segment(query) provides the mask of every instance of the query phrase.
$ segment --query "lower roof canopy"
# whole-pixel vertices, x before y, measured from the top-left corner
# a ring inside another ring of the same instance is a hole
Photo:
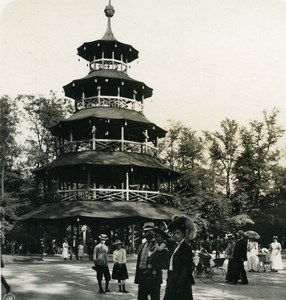
[[[53,220],[71,218],[79,217],[105,219],[117,219],[136,218],[160,220],[171,220],[173,215],[182,213],[181,211],[173,207],[154,203],[138,202],[116,201],[64,201],[66,202],[48,203],[44,204],[33,210],[18,217],[17,220],[22,221],[31,219],[46,220]]]

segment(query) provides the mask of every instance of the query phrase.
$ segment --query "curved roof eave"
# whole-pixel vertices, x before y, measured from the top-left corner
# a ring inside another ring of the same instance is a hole
[[[125,73],[116,70],[108,69],[107,70],[104,69],[100,70],[91,71],[89,74],[82,78],[76,79],[72,81],[68,84],[63,87],[65,92],[65,96],[73,98],[74,91],[78,88],[76,85],[80,86],[85,83],[89,83],[97,78],[107,79],[112,80],[119,80],[129,82],[137,85],[137,88],[140,87],[145,90],[145,98],[148,98],[152,96],[153,90],[153,89],[147,86],[144,82],[138,81],[130,77]]]
[[[32,219],[63,219],[67,218],[80,217],[104,219],[140,218],[143,219],[166,220],[171,220],[172,216],[176,214],[181,214],[182,212],[174,207],[155,203],[139,202],[117,201],[62,201],[64,202],[50,203],[43,204],[34,210],[22,215],[17,218],[18,221],[22,221]]]
[[[78,55],[86,60],[90,61],[91,57],[95,56],[94,55],[98,58],[100,58],[102,54],[102,52],[111,51],[115,51],[119,53],[121,53],[127,58],[128,62],[131,62],[138,58],[139,51],[137,50],[132,46],[128,44],[123,43],[116,40],[110,40],[100,39],[95,41],[87,42],[83,43],[80,47],[77,48],[78,52]]]
[[[94,118],[103,119],[130,121],[147,124],[151,126],[155,126],[155,129],[160,133],[160,137],[164,137],[167,131],[159,127],[155,124],[151,122],[142,114],[136,111],[121,108],[105,107],[98,107],[96,108],[89,108],[75,112],[74,114],[67,119],[61,121],[55,125],[49,128],[51,131],[55,131],[62,125],[66,123],[83,120]]]
[[[169,168],[165,166],[156,158],[149,155],[129,152],[113,151],[115,152],[105,152],[95,151],[89,150],[91,151],[86,151],[70,153],[57,157],[55,160],[38,169],[33,172],[35,173],[39,173],[57,168],[69,166],[87,165],[108,166],[134,166],[138,167],[155,169],[160,170],[164,172],[169,172],[177,177],[178,173]]]

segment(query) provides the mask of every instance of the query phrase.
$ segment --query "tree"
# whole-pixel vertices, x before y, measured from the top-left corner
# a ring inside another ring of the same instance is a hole
[[[26,149],[27,161],[30,168],[38,168],[46,164],[55,158],[56,148],[54,137],[50,134],[49,128],[57,123],[64,118],[72,113],[72,108],[70,100],[66,99],[58,99],[52,91],[49,98],[41,97],[36,97],[32,95],[21,95],[17,97],[17,101],[23,102],[24,112],[23,116],[30,126],[30,131],[31,135],[28,136],[26,140]]]
[[[0,149],[1,171],[1,195],[4,199],[5,191],[5,171],[9,168],[11,169],[15,158],[19,153],[19,149],[16,144],[15,139],[17,133],[16,126],[18,122],[17,109],[14,102],[7,96],[0,97]]]
[[[221,128],[221,132],[217,131],[213,133],[206,131],[204,132],[206,139],[209,143],[209,149],[211,164],[212,173],[214,184],[222,185],[225,191],[226,197],[230,199],[231,193],[231,189],[233,177],[233,169],[236,159],[238,152],[238,125],[236,121],[227,118],[220,123]],[[220,179],[223,178],[223,180]]]
[[[203,167],[204,163],[204,158],[203,149],[204,151],[203,139],[196,134],[196,132],[187,127],[183,126],[180,122],[174,122],[170,121],[170,127],[164,140],[160,142],[159,147],[160,153],[163,161],[167,166],[180,172],[182,175],[181,179],[176,183],[175,190],[180,193],[196,194],[196,191],[202,188],[202,184],[206,175]]]
[[[243,193],[248,196],[249,208],[259,208],[262,198],[269,193],[272,183],[273,185],[272,176],[273,169],[279,164],[279,155],[280,153],[276,146],[278,141],[283,135],[284,131],[281,127],[277,125],[277,117],[279,113],[277,109],[274,109],[270,114],[265,111],[263,113],[264,117],[264,121],[250,121],[249,128],[243,127],[240,132],[242,150],[236,161],[234,170],[236,178],[235,185],[236,193],[239,194]]]

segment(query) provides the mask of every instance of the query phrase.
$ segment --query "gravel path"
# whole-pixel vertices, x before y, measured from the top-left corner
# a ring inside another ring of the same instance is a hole
[[[3,274],[11,286],[13,294],[20,300],[44,300],[93,299],[112,299],[133,300],[137,299],[137,285],[133,284],[135,267],[135,258],[130,258],[128,263],[129,279],[126,285],[130,293],[126,294],[118,293],[117,282],[112,280],[110,284],[111,293],[103,294],[98,294],[98,289],[96,281],[96,273],[91,268],[93,264],[87,261],[79,262],[74,260],[65,262],[62,258],[49,256],[44,258],[44,261],[40,261],[16,263],[6,263],[5,268],[1,269]],[[196,284],[193,288],[194,300],[210,300],[237,299],[241,300],[252,299],[282,300],[286,299],[286,258],[284,255],[284,270],[277,273],[248,273],[249,285],[230,285],[223,283],[209,283],[196,278]],[[162,298],[165,290],[165,279],[161,290]],[[112,263],[109,264],[111,269]],[[4,291],[2,289],[2,296]]]

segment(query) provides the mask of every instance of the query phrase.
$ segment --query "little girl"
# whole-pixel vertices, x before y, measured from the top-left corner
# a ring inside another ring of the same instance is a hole
[[[84,255],[84,247],[81,241],[78,247],[78,256],[80,259],[81,261]]]
[[[153,231],[155,231],[155,238],[156,242],[154,246],[155,247],[152,247],[148,254],[149,259],[148,262],[148,269],[152,269],[152,268],[157,266],[161,269],[167,269],[169,264],[169,251],[167,247],[167,243],[166,241],[169,237],[167,233],[157,228]]]
[[[125,280],[129,278],[128,275],[126,264],[127,259],[126,258],[126,250],[122,248],[122,243],[120,240],[116,240],[113,244],[113,246],[116,246],[116,249],[113,253],[113,258],[114,264],[112,274],[112,279],[116,279],[118,280],[119,292],[128,293],[128,292],[125,288]]]

